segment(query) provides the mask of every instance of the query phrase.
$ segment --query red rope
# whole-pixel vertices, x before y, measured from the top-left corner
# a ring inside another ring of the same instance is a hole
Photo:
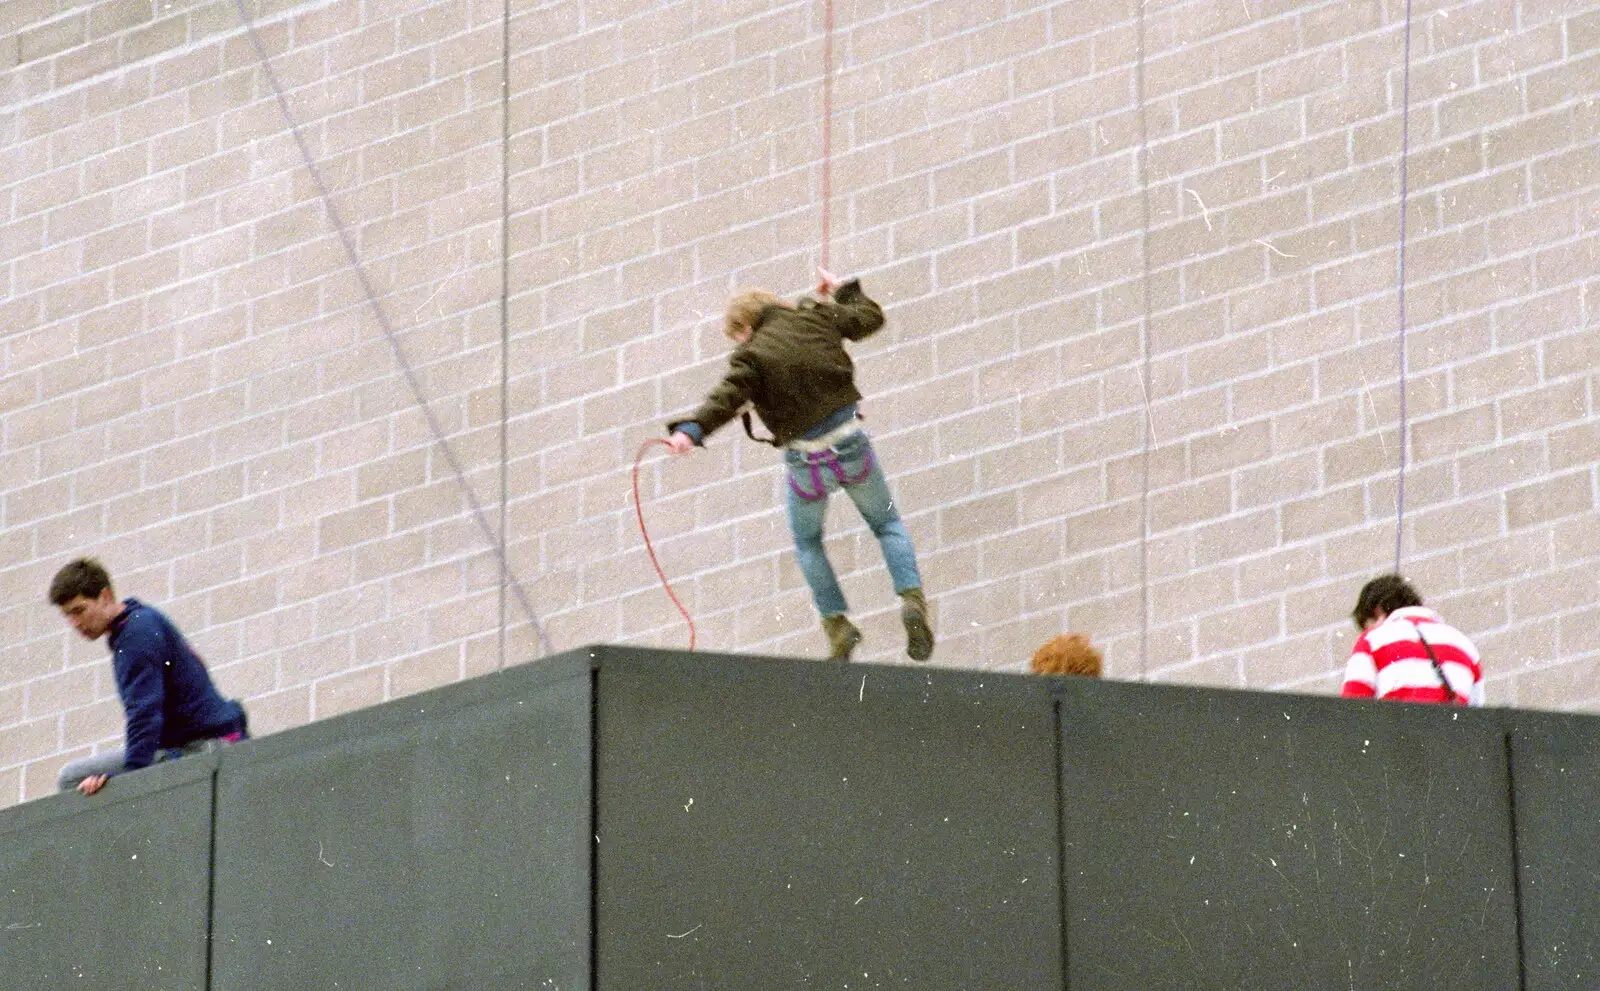
[[[833,40],[835,21],[833,0],[824,0],[824,53],[821,178],[821,236],[820,257],[822,270],[830,269],[832,212],[831,208],[832,188],[831,180],[833,95],[832,73],[833,63]],[[639,488],[639,475],[643,457],[651,446],[670,447],[666,440],[656,438],[645,441],[637,452],[632,470],[633,499],[639,528],[651,562],[665,591],[684,618],[689,628],[689,651],[695,650],[696,630],[692,617],[672,588],[659,562],[644,520]]]
[[[831,124],[833,113],[832,71],[833,63],[834,8],[832,0],[824,0],[824,50],[821,191],[822,202],[821,219],[821,268],[830,269],[831,217],[831,159],[832,155]]]
[[[696,629],[690,614],[673,590],[659,562],[645,524],[640,497],[639,476],[642,460],[647,450],[654,445],[671,447],[665,439],[655,438],[646,441],[638,450],[633,466],[632,474],[633,499],[639,528],[652,564],[667,594],[684,618],[689,628],[689,640],[688,651],[694,651],[696,643]]]

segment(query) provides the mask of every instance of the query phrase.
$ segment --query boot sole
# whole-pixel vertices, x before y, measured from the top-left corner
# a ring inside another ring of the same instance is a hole
[[[828,659],[830,661],[848,663],[851,659],[851,655],[853,651],[862,641],[863,637],[859,631],[855,631],[848,639],[848,641],[842,653],[831,653]]]
[[[931,628],[923,616],[914,612],[902,612],[902,618],[907,636],[907,654],[912,660],[921,662],[930,659],[935,643]]]

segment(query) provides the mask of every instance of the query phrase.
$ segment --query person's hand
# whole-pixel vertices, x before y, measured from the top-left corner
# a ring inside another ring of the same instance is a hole
[[[819,280],[814,290],[820,295],[831,296],[838,287],[839,279],[835,274],[819,265],[815,270]]]
[[[689,453],[694,448],[694,441],[688,434],[682,431],[675,431],[669,438],[667,442],[669,448],[674,455],[681,455]]]
[[[86,796],[92,795],[102,789],[109,779],[109,775],[90,775],[77,785],[77,791]]]

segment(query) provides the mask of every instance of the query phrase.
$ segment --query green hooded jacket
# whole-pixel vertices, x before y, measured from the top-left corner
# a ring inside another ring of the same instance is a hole
[[[690,417],[668,424],[669,433],[692,421],[706,437],[735,417],[747,404],[753,407],[780,446],[794,440],[841,408],[862,398],[854,382],[854,367],[842,341],[863,339],[884,326],[884,314],[878,304],[864,294],[857,279],[839,285],[831,302],[804,299],[795,307],[776,305],[765,308],[758,316],[749,341],[737,347],[730,356],[727,373]]]

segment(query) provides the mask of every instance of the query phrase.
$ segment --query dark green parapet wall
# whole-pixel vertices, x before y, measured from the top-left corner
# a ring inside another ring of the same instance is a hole
[[[224,753],[217,780],[216,877],[212,986],[217,991],[306,991],[310,989],[581,989],[590,986],[591,674],[586,658],[523,668],[278,735]]]
[[[92,801],[74,795],[52,797],[0,812],[0,986],[10,991],[52,991],[81,988],[97,991],[205,991],[206,979],[210,837],[214,762],[204,757],[155,767],[115,782]]]
[[[1519,713],[1509,722],[1518,851],[1526,988],[1530,991],[1594,991],[1600,987],[1600,718],[1547,716]]]
[[[1365,988],[1591,991],[1600,986],[1600,719],[889,667],[851,666],[595,647],[126,777],[92,800],[62,795],[0,812],[0,988],[424,991],[467,988],[629,991],[806,988],[1014,989]]]
[[[1116,691],[1072,690],[1062,700],[1070,984],[1075,989],[1284,988],[1509,991],[1518,987],[1513,866],[1504,742],[1493,720],[1421,707],[1159,689]]]
[[[1054,713],[1049,695],[1023,679],[909,669],[617,652],[600,666],[597,716],[600,830],[597,864],[597,967],[600,988],[768,989],[795,988],[1021,989],[1061,987],[1060,873]]]

